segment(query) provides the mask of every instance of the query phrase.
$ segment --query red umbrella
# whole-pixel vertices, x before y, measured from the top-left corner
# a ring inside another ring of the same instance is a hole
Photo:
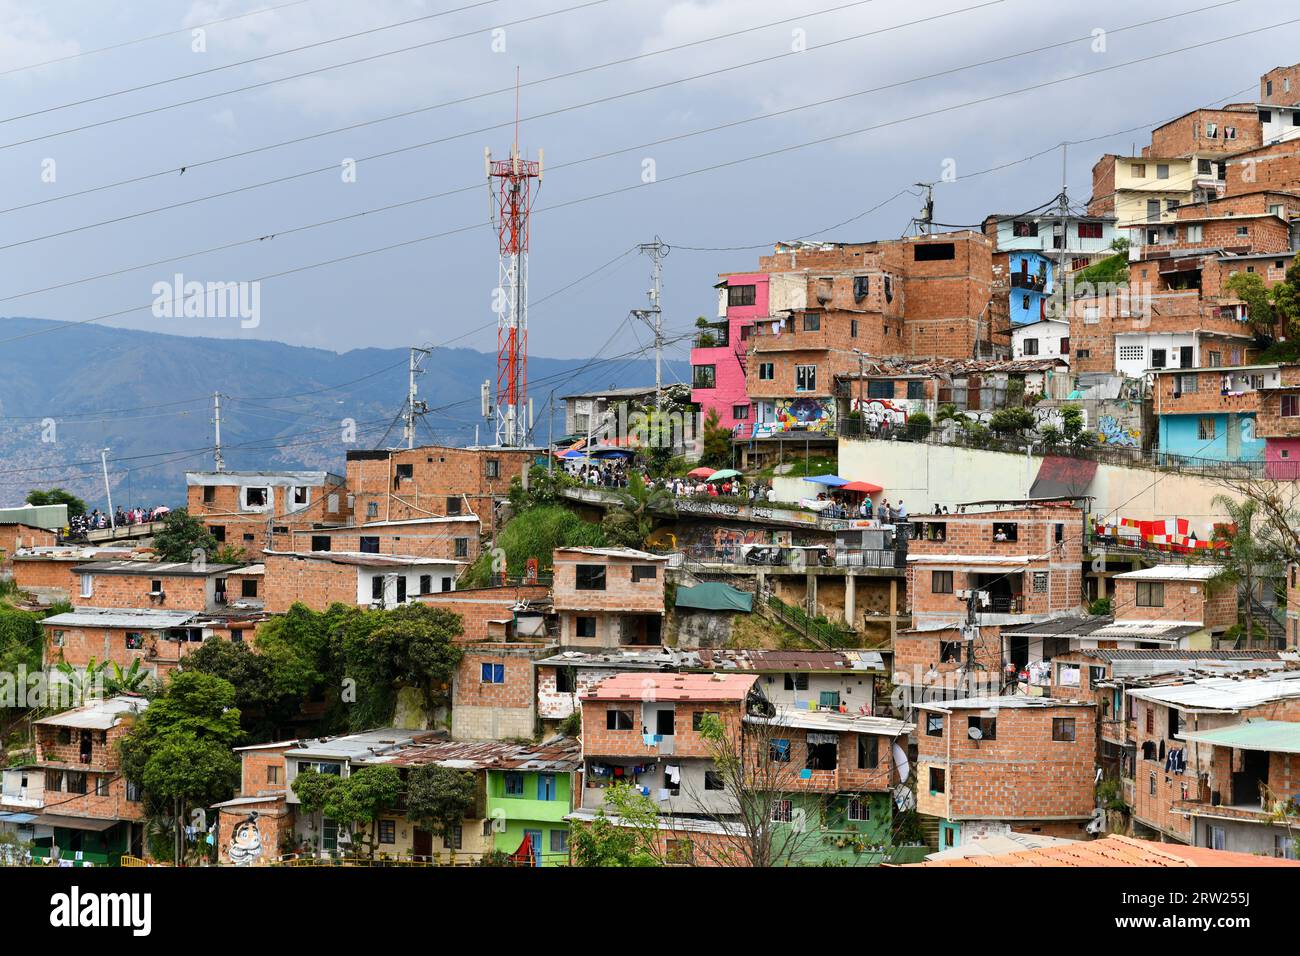
[[[883,491],[883,487],[863,481],[854,481],[841,486],[835,490],[840,491],[849,491],[867,494],[871,494]]]
[[[686,476],[701,479],[706,479],[715,473],[715,470],[707,467],[699,467],[688,472]]]

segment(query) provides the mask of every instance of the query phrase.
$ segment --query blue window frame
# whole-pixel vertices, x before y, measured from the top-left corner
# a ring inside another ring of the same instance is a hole
[[[481,682],[491,684],[504,684],[504,664],[498,663],[485,663],[481,665]]]
[[[524,792],[524,774],[517,772],[507,772],[505,775],[505,796],[522,796]]]
[[[537,774],[537,800],[549,801],[557,799],[556,777],[552,774]]]

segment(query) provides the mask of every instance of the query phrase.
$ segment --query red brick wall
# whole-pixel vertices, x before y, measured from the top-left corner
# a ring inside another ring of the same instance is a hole
[[[86,794],[55,793],[47,789],[45,793],[46,808],[52,813],[108,819],[143,820],[143,803],[126,800],[126,780],[119,775],[120,765],[117,749],[120,739],[129,732],[132,721],[129,717],[107,731],[89,730],[92,742],[91,760],[85,764],[80,759],[81,729],[71,728],[70,743],[59,743],[59,727],[36,725],[37,764],[66,765],[88,771]],[[108,795],[98,796],[95,792],[95,779],[110,776]]]
[[[340,552],[361,552],[360,538],[365,537],[378,538],[378,553],[389,555],[410,555],[473,562],[479,554],[479,520],[468,516],[464,520],[433,524],[408,524],[370,528],[328,529],[304,529],[275,537],[276,549],[304,552],[312,550],[312,538],[325,535],[331,539],[330,550]],[[466,551],[464,555],[456,555],[456,541],[459,537],[465,540]]]
[[[1143,156],[1183,156],[1193,153],[1218,153],[1229,154],[1252,149],[1262,144],[1262,125],[1254,107],[1240,109],[1204,109],[1194,111],[1152,131],[1151,146],[1143,150]],[[1207,122],[1218,125],[1218,136],[1212,140],[1205,135]],[[1236,127],[1236,139],[1225,138],[1225,130],[1227,126]]]
[[[659,754],[658,746],[645,744],[643,739],[642,700],[612,701],[586,699],[582,701],[583,712],[582,727],[583,752],[585,756],[618,757],[653,757]],[[706,739],[693,728],[693,713],[697,711],[717,714],[726,728],[733,752],[738,742],[741,725],[741,704],[736,701],[710,701],[672,702],[662,701],[657,706],[663,710],[671,706],[675,710],[673,755],[680,757],[710,757],[712,752]],[[606,713],[611,710],[632,711],[633,729],[625,731],[608,730]],[[653,727],[646,727],[644,732],[653,733]]]
[[[1237,623],[1237,602],[1234,587],[1220,587],[1210,594],[1204,581],[1164,581],[1164,607],[1141,607],[1137,605],[1137,580],[1121,578],[1114,579],[1115,590],[1113,602],[1116,620],[1144,620],[1192,622],[1201,624],[1208,628],[1225,628]]]
[[[533,660],[546,644],[483,643],[467,647],[454,677],[453,690],[453,706],[531,708],[535,706],[535,682]],[[483,664],[500,664],[504,666],[504,683],[499,684],[482,682]]]
[[[464,630],[458,640],[467,643],[484,642],[489,636],[488,621],[513,619],[513,608],[522,601],[541,602],[549,598],[549,589],[545,584],[465,589],[422,596],[417,600],[424,604],[445,609],[461,616]]]
[[[314,560],[272,554],[265,557],[264,606],[269,613],[283,613],[298,601],[314,610],[323,611],[335,602],[355,606],[357,602],[357,580],[358,570],[355,566],[338,564],[325,560]]]
[[[72,590],[71,601],[75,607],[133,608],[204,611],[210,609],[207,597],[208,578],[199,576],[169,575],[149,570],[146,563],[139,574],[93,573],[92,594],[88,597],[81,597],[79,579]],[[161,581],[164,597],[156,599],[148,597],[154,581]]]
[[[0,524],[0,560],[7,562],[14,552],[20,548],[41,547],[53,546],[58,543],[56,532],[19,524]]]
[[[224,539],[218,543],[245,550],[250,561],[261,558],[273,528],[308,529],[317,524],[345,524],[352,515],[348,507],[348,489],[346,485],[328,483],[323,486],[310,486],[310,503],[305,506],[292,505],[292,489],[287,487],[273,487],[275,511],[251,512],[241,510],[240,502],[241,488],[236,486],[213,486],[213,501],[204,504],[204,486],[189,486],[187,490],[187,506],[190,513],[199,518],[209,529],[224,528]],[[337,495],[337,510],[329,510],[330,495]],[[251,479],[247,486],[258,486]]]

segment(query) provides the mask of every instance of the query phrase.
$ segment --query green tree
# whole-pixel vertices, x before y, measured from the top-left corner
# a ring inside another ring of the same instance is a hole
[[[654,516],[655,510],[672,509],[674,497],[663,488],[648,489],[639,474],[634,471],[629,476],[627,488],[617,491],[621,506],[607,511],[602,523],[602,527],[610,544],[635,548],[642,548],[654,529],[655,521]]]
[[[292,660],[286,665],[283,658],[257,653],[246,643],[215,640],[208,640],[183,659],[182,668],[208,674],[229,681],[236,688],[236,703],[247,738],[252,743],[265,743],[277,738],[277,729],[288,724],[300,710],[302,702],[316,692],[309,673],[315,673]]]
[[[570,842],[572,864],[583,867],[655,867],[664,864],[659,848],[658,810],[653,802],[626,783],[615,783],[604,790],[604,804],[592,821],[576,824],[572,828]]]
[[[1035,423],[1033,415],[1029,410],[1022,407],[1007,407],[995,411],[990,418],[989,428],[995,433],[1001,436],[1015,435],[1033,428]]]
[[[580,546],[599,547],[608,543],[600,525],[585,521],[569,508],[561,505],[542,505],[516,513],[497,535],[492,548],[485,548],[466,574],[464,586],[489,586],[502,571],[513,577],[522,575],[529,559],[536,559],[539,571],[546,572],[552,568],[552,556],[555,548]]]
[[[699,464],[706,467],[721,468],[730,466],[733,452],[733,448],[731,432],[720,424],[718,411],[714,407],[708,413],[703,423],[702,434],[703,451]]]
[[[1245,634],[1248,649],[1254,647],[1254,615],[1252,605],[1257,584],[1266,570],[1279,564],[1279,550],[1267,524],[1258,519],[1258,502],[1249,498],[1239,501],[1227,495],[1216,495],[1211,504],[1227,513],[1230,523],[1215,525],[1214,540],[1226,542],[1228,546],[1221,569],[1209,583],[1212,588],[1231,587],[1235,592],[1239,584],[1245,593]]]
[[[333,791],[339,784],[341,777],[331,774],[323,774],[313,769],[300,769],[291,786],[299,801],[299,808],[301,812],[314,818],[315,832],[319,834],[323,832],[323,819]]]
[[[163,522],[163,527],[154,534],[154,546],[163,561],[174,562],[192,562],[195,550],[201,550],[204,555],[214,555],[218,549],[216,540],[201,521],[191,516],[186,508],[169,511]]]
[[[229,682],[198,671],[179,671],[161,693],[154,697],[132,730],[119,742],[122,770],[124,777],[139,783],[144,789],[146,814],[166,820],[174,835],[175,863],[183,863],[185,844],[184,830],[192,808],[205,808],[230,796],[238,785],[241,767],[231,748],[241,739],[240,715],[235,706],[235,689]]]
[[[1245,302],[1247,309],[1247,324],[1257,337],[1271,340],[1276,334],[1277,315],[1274,306],[1272,294],[1260,275],[1253,272],[1238,272],[1228,278],[1224,285],[1226,292]]]
[[[333,820],[350,828],[364,826],[368,834],[368,856],[373,859],[377,848],[378,836],[378,819],[385,810],[394,806],[401,794],[402,784],[397,768],[387,765],[364,766],[353,771],[346,777],[339,780],[327,793],[324,806],[324,814]]]
[[[476,800],[476,783],[475,774],[436,764],[428,764],[413,768],[408,775],[406,783],[406,812],[408,819],[440,836],[447,837],[453,834],[456,827],[473,811]]]
[[[85,514],[87,510],[85,501],[60,487],[45,490],[35,489],[29,491],[25,503],[36,506],[66,504],[69,519]]]
[[[908,419],[906,429],[908,435],[916,440],[924,440],[930,433],[932,429],[932,421],[929,415],[924,412],[915,412]]]

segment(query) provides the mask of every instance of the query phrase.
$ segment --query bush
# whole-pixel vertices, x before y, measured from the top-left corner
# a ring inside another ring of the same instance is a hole
[[[1088,614],[1098,616],[1104,616],[1112,614],[1112,601],[1108,596],[1103,598],[1099,598],[1091,602],[1088,607]]]
[[[917,412],[910,417],[907,423],[907,432],[909,436],[917,440],[924,440],[930,433],[932,429],[932,422],[928,414],[924,412]]]
[[[1002,436],[1014,434],[1033,428],[1035,424],[1035,420],[1031,412],[1022,407],[1009,407],[995,411],[991,417],[989,427],[995,433]]]

